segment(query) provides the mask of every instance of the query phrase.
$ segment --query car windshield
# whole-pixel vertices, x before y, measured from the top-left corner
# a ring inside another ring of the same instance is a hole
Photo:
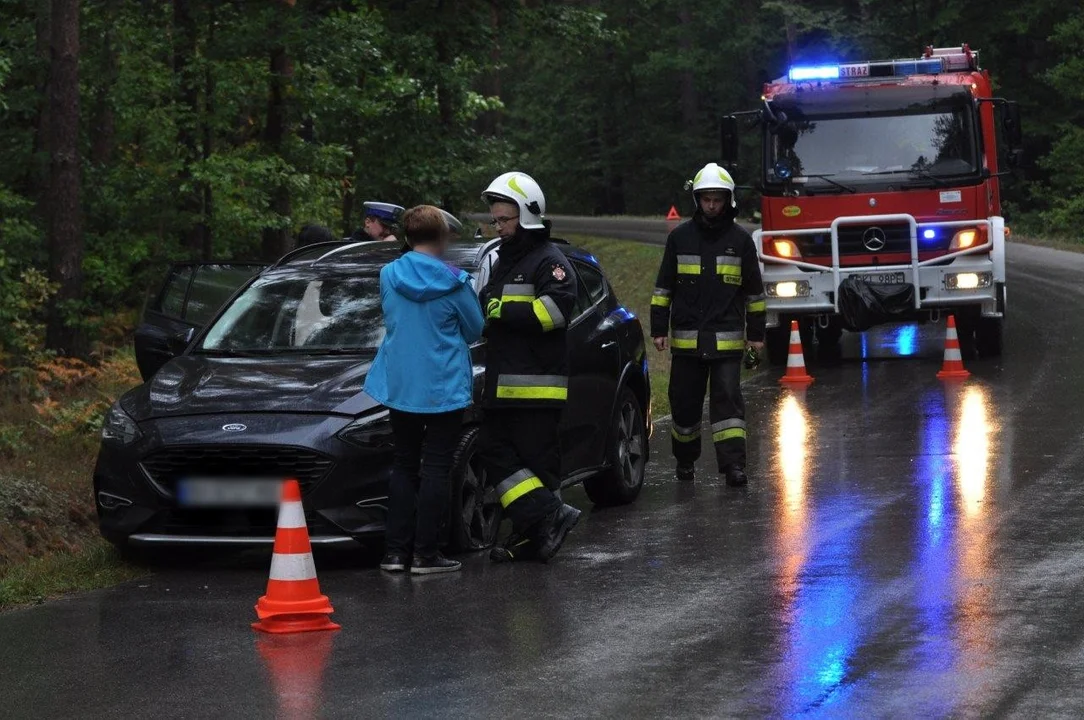
[[[904,175],[916,182],[926,182],[932,179],[977,173],[976,152],[969,106],[941,103],[918,103],[906,109],[873,110],[868,108],[863,112],[847,109],[808,105],[789,108],[787,128],[772,137],[768,182],[781,182],[784,178],[778,172],[780,160],[784,161],[784,172],[789,171],[795,179],[826,183],[829,177],[838,183],[869,182],[884,182],[887,176]]]
[[[210,354],[256,354],[286,352],[325,354],[346,352],[362,354],[375,353],[384,335],[379,288],[379,276],[371,272],[367,274],[336,275],[305,273],[290,274],[270,273],[258,278],[234,300],[207,332],[197,351]]]

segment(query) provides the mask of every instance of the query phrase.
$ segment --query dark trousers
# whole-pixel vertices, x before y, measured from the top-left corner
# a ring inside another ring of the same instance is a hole
[[[529,535],[536,524],[559,507],[562,503],[553,493],[560,488],[561,466],[558,429],[561,413],[559,409],[502,409],[486,409],[480,432],[478,452],[487,477],[487,483],[497,487],[497,493],[506,514],[512,520],[513,532]]]
[[[672,431],[672,448],[675,459],[682,464],[695,462],[701,454],[701,434],[704,396],[710,382],[709,414],[712,438],[720,472],[732,465],[744,465],[746,461],[746,428],[744,418],[744,403],[740,387],[741,358],[710,360],[675,354],[672,359],[669,393],[673,422]]]
[[[390,418],[394,436],[394,457],[389,484],[389,501],[386,528],[387,551],[429,557],[438,553],[442,528],[447,516],[450,491],[450,470],[461,429],[462,410],[436,414],[409,413],[391,410]]]

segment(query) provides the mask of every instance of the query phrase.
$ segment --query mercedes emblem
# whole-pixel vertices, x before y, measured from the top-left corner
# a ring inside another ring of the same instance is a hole
[[[877,252],[883,250],[886,245],[887,239],[884,231],[879,227],[870,227],[864,233],[862,237],[864,247],[872,252]]]

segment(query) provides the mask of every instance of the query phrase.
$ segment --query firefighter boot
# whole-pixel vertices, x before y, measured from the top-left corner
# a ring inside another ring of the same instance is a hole
[[[746,485],[748,480],[743,465],[734,464],[727,467],[724,472],[727,486],[738,487]]]
[[[559,550],[568,534],[578,522],[581,512],[574,507],[564,504],[542,521],[537,537],[539,545],[536,559],[544,563],[549,561]]]
[[[514,532],[508,536],[503,544],[495,546],[491,549],[489,556],[492,562],[499,563],[522,561],[534,559],[537,553],[538,545],[528,537]]]
[[[695,469],[693,463],[678,463],[676,470],[676,477],[679,481],[690,482],[694,480],[695,474]]]

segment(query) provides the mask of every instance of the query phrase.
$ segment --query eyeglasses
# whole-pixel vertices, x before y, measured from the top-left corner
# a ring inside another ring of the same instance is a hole
[[[494,217],[488,224],[493,227],[496,228],[513,220],[516,220],[520,217],[519,216],[501,217]]]

